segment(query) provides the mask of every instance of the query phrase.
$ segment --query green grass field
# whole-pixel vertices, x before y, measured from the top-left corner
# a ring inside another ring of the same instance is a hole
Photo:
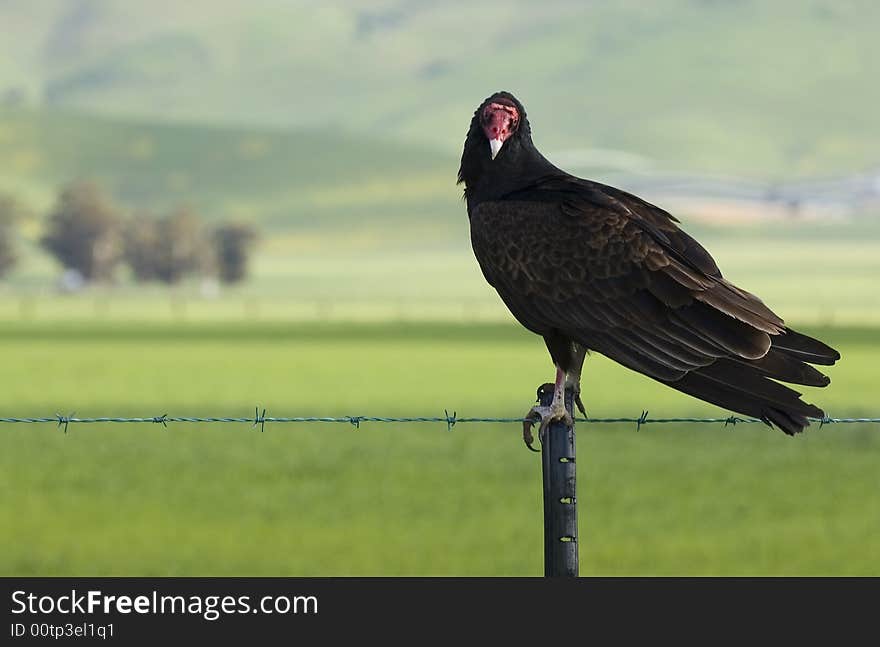
[[[0,575],[539,575],[542,569],[540,460],[523,448],[517,425],[459,425],[449,434],[443,424],[362,424],[358,430],[347,424],[268,425],[264,434],[246,425],[72,425],[66,435],[53,425],[0,424]],[[518,416],[530,406],[535,386],[552,376],[542,341],[509,324],[363,324],[44,322],[0,323],[0,416],[90,415],[251,415],[255,406],[266,407],[269,415],[442,415],[445,408],[464,416]],[[815,426],[795,439],[759,426],[631,426],[578,426],[581,574],[880,575],[880,430],[875,426]],[[723,415],[719,410],[663,388],[600,357],[590,358],[585,375],[585,401],[592,416],[630,416]],[[869,328],[810,329],[841,350],[844,360],[831,370],[833,385],[808,397],[836,416],[877,415],[876,385],[880,332]]]

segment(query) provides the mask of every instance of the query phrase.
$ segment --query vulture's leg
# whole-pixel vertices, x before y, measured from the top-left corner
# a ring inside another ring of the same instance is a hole
[[[540,421],[539,432],[539,437],[543,440],[546,431],[552,421],[561,420],[570,425],[574,424],[565,407],[564,394],[566,373],[557,364],[553,399],[550,406],[535,405],[526,415],[523,424],[523,438],[526,445],[531,451],[536,451],[532,445],[534,439],[530,429],[536,422]]]
[[[580,382],[582,369],[587,350],[585,347],[573,341],[573,351],[571,368],[566,372],[565,381],[565,390],[572,390],[575,405],[586,419],[588,416],[580,396],[581,392]]]

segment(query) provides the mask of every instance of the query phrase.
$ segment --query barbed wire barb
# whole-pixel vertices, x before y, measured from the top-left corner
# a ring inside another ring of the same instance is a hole
[[[59,428],[63,426],[63,433],[67,435],[68,429],[68,425],[72,418],[76,414],[73,412],[67,416],[63,416],[60,414],[56,413]]]
[[[265,430],[266,414],[267,410],[264,408],[261,415],[259,412],[259,407],[255,407],[255,414],[253,424],[254,429],[258,424],[262,434]]]

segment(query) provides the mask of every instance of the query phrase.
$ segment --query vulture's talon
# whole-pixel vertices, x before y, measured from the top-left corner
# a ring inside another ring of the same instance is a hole
[[[564,407],[542,406],[535,405],[526,415],[523,424],[523,438],[527,447],[533,451],[539,452],[531,446],[534,439],[531,429],[535,422],[540,422],[538,436],[542,445],[548,429],[551,423],[557,421],[561,421],[568,426],[573,426],[574,423],[572,417]]]
[[[523,439],[526,446],[532,452],[540,453],[540,450],[533,448],[534,437],[531,430],[533,425],[541,418],[535,415],[533,410],[530,410],[526,415],[523,421]]]
[[[584,417],[585,418],[589,418],[582,401],[580,395],[580,391],[576,391],[574,394],[574,402],[577,408]]]

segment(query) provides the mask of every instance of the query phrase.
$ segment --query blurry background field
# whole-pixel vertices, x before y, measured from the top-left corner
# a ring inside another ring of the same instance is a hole
[[[101,0],[34,2],[0,2],[0,190],[26,207],[14,236],[19,263],[0,281],[0,416],[251,415],[256,405],[277,416],[316,415],[521,415],[552,370],[541,341],[518,328],[482,278],[470,251],[465,212],[455,180],[457,157],[474,106],[495,89],[512,89],[528,106],[536,142],[552,160],[577,173],[622,186],[671,209],[714,255],[728,278],[758,294],[792,325],[821,336],[844,354],[828,389],[808,395],[832,416],[880,416],[876,387],[880,357],[880,154],[878,8],[874,2],[670,2],[657,9],[641,3],[474,3],[454,9],[407,1],[372,3],[126,3]],[[358,431],[348,425],[268,426],[264,434],[245,425],[100,426],[0,425],[0,574],[328,575],[541,574],[539,460],[523,449],[517,425],[364,425]],[[795,440],[757,426],[581,426],[578,434],[583,574],[880,574],[880,429],[860,425],[813,428]],[[79,179],[96,181],[128,216],[186,205],[210,223],[234,219],[260,231],[246,282],[217,289],[196,274],[172,286],[134,282],[126,269],[72,294],[58,291],[60,265],[39,245],[60,187]],[[596,417],[726,415],[594,356],[585,369],[585,404]]]

